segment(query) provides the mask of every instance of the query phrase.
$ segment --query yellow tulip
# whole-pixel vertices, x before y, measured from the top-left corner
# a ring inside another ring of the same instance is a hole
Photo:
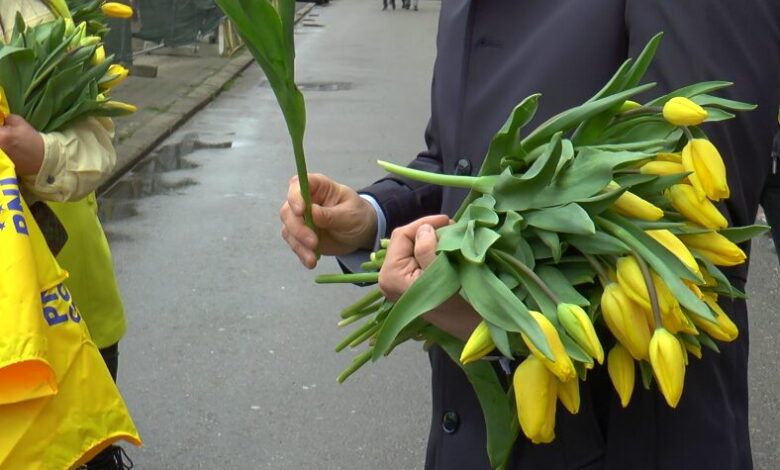
[[[137,112],[137,107],[129,103],[122,102],[113,100],[108,100],[103,103],[103,106],[107,109],[118,110],[123,111],[129,114]]]
[[[525,436],[534,443],[550,443],[554,438],[555,416],[557,400],[557,386],[558,382],[539,359],[533,355],[527,357],[517,368],[513,376],[513,383],[519,422]]]
[[[621,113],[634,109],[641,107],[641,104],[637,102],[629,100],[626,100],[621,106],[621,107],[618,112]]]
[[[101,7],[102,12],[108,17],[124,19],[130,19],[133,15],[133,10],[130,6],[115,2],[105,2]]]
[[[725,164],[717,149],[708,139],[692,139],[684,147],[682,153],[682,163],[686,171],[693,172],[696,177],[691,182],[707,195],[710,200],[717,201],[729,197],[730,193],[727,181]]]
[[[699,265],[705,284],[703,284],[707,287],[713,287],[718,285],[718,281],[708,272],[704,266],[700,265]]]
[[[3,126],[6,119],[10,113],[10,109],[4,89],[1,85],[0,87],[0,126]]]
[[[682,160],[680,153],[673,153],[661,152],[656,155],[656,160],[658,161],[671,162],[681,164]]]
[[[713,229],[720,229],[725,228],[729,225],[726,219],[708,199],[700,200],[697,196],[696,191],[692,186],[685,184],[678,184],[671,187],[667,195],[673,207],[688,219],[702,226]]]
[[[481,321],[472,333],[465,345],[460,356],[460,360],[462,364],[468,364],[480,359],[493,350],[495,345],[491,337],[488,325],[485,321]]]
[[[674,409],[677,405],[681,397],[683,389],[685,372],[685,364],[684,349],[679,340],[671,333],[663,328],[658,328],[654,333],[650,343],[649,355],[652,368],[660,390],[668,404]]]
[[[701,276],[701,273],[694,257],[683,242],[669,230],[662,229],[660,230],[646,230],[645,233],[654,239],[670,252],[676,256],[680,261],[694,273]]]
[[[672,333],[675,334],[681,332],[697,336],[698,332],[694,324],[682,310],[678,303],[674,302],[673,308],[667,311],[662,311],[661,314],[662,326]]]
[[[649,346],[651,335],[648,325],[647,317],[640,306],[630,300],[620,285],[616,283],[610,283],[604,289],[601,299],[602,315],[608,328],[619,342],[624,346],[631,356],[638,360],[649,360]]]
[[[572,414],[577,414],[580,407],[580,401],[579,380],[576,379],[563,382],[558,381],[557,386],[557,394],[558,398],[565,408]]]
[[[680,239],[689,247],[694,249],[704,258],[716,265],[723,266],[735,266],[744,263],[747,258],[746,254],[735,244],[722,235],[716,232],[708,232],[708,233],[685,235],[680,235]]]
[[[661,176],[685,173],[686,171],[682,164],[668,161],[652,161],[643,165],[640,169],[640,173],[644,174]]]
[[[617,263],[617,274],[618,282],[630,299],[646,309],[652,311],[648,287],[637,260],[632,256],[627,256],[619,259]],[[651,272],[651,276],[657,295],[661,315],[668,313],[679,303],[669,289],[660,277]]]
[[[701,359],[702,357],[702,353],[701,344],[697,345],[686,341],[683,341],[683,343],[687,352],[695,356],[696,358]]]
[[[542,352],[536,348],[526,335],[521,335],[525,343],[533,354],[560,380],[564,382],[576,378],[576,371],[570,357],[566,352],[559,335],[555,327],[541,312],[534,311],[529,312],[539,325],[546,338],[552,352],[554,361],[547,359]]]
[[[635,383],[635,366],[633,358],[627,350],[618,343],[609,352],[607,360],[608,373],[614,388],[618,394],[622,407],[626,408],[630,401],[633,391]]]
[[[717,297],[711,293],[705,293],[704,300],[715,315],[715,323],[693,315],[692,319],[695,324],[714,339],[725,342],[730,342],[736,340],[739,333],[736,325],[722,309],[717,302]]]
[[[96,49],[91,61],[92,66],[93,65],[97,65],[104,62],[106,57],[106,55],[105,50],[103,45],[99,45]]]
[[[129,70],[122,66],[118,64],[112,64],[104,76],[108,79],[100,84],[100,90],[108,90],[112,89],[124,81],[127,77],[129,73]]]
[[[612,209],[621,214],[630,217],[651,221],[656,221],[663,217],[664,213],[660,208],[628,191],[626,191],[614,202]],[[614,181],[607,186],[607,190],[614,191],[621,187]]]
[[[557,306],[558,319],[566,332],[592,357],[600,364],[603,364],[604,356],[603,348],[595,331],[593,324],[585,311],[578,305],[562,303]]]
[[[684,97],[674,97],[664,104],[662,113],[665,120],[670,123],[676,126],[695,126],[701,124],[707,117],[707,111],[700,106],[689,99]]]

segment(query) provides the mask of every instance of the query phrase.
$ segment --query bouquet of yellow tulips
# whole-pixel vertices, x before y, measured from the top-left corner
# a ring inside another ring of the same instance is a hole
[[[653,84],[639,85],[660,41],[660,34],[651,40],[636,61],[628,60],[593,98],[579,106],[562,112],[530,131],[522,129],[537,109],[539,94],[520,102],[491,143],[478,177],[426,173],[380,161],[389,172],[429,183],[471,189],[451,225],[438,229],[437,258],[401,298],[391,303],[376,289],[342,312],[340,326],[363,322],[337,346],[337,350],[368,344],[338,380],[342,381],[368,361],[379,359],[407,339],[421,339],[440,345],[464,370],[477,392],[486,420],[489,456],[494,469],[503,467],[520,429],[535,444],[553,441],[557,400],[571,413],[579,412],[579,382],[587,379],[589,370],[606,362],[608,373],[624,408],[630,402],[637,375],[646,389],[655,385],[671,408],[677,405],[683,391],[686,367],[692,356],[705,361],[704,350],[718,351],[718,343],[736,340],[738,329],[718,304],[718,297],[743,297],[719,268],[741,264],[747,257],[738,244],[766,230],[763,226],[731,228],[714,204],[729,197],[726,169],[720,154],[698,125],[723,120],[754,106],[710,94],[731,84],[717,81],[693,84],[639,105],[629,99],[652,88]],[[482,321],[465,344],[425,322],[420,316],[458,293],[481,315]],[[386,251],[380,249],[363,268],[373,272],[319,276],[318,282],[375,282]],[[508,395],[491,365],[480,359],[491,353],[517,362]]]
[[[66,4],[61,0],[48,0],[49,5],[60,18],[34,26],[26,25],[21,16],[17,16],[15,26],[9,42],[0,46],[0,124],[10,112],[23,117],[36,129],[42,132],[52,132],[63,128],[75,121],[87,116],[117,116],[131,113],[136,110],[135,106],[110,99],[111,90],[124,80],[128,73],[127,69],[113,62],[113,56],[106,56],[100,36],[89,34],[86,21],[74,23]]]

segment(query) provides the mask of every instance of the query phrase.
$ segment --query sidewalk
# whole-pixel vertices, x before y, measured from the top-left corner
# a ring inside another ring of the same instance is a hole
[[[136,105],[139,110],[132,116],[115,119],[116,129],[115,144],[118,156],[117,164],[112,174],[101,187],[100,192],[106,189],[189,118],[225,89],[229,88],[236,77],[255,61],[245,47],[231,57],[220,57],[216,45],[200,43],[196,52],[193,48],[162,49],[153,53],[136,56],[133,61],[135,66],[157,67],[157,76],[153,78],[130,76],[114,93],[115,99]],[[315,3],[297,2],[296,23],[310,12]]]

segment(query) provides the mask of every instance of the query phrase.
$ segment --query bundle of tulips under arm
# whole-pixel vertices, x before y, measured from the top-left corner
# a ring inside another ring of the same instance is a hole
[[[136,112],[135,106],[111,99],[110,92],[128,76],[128,70],[121,65],[113,63],[114,56],[106,55],[101,36],[91,34],[86,21],[75,23],[64,1],[60,0],[46,0],[59,18],[30,27],[18,14],[9,42],[0,46],[0,125],[10,112],[23,117],[36,129],[42,132],[53,132],[64,128],[78,120],[90,116],[120,116]]]
[[[374,290],[342,312],[340,326],[362,322],[336,349],[368,345],[338,379],[342,381],[371,359],[377,360],[408,339],[422,339],[440,346],[461,365],[474,386],[485,415],[491,463],[495,469],[504,466],[519,429],[536,444],[553,441],[557,399],[573,414],[579,411],[579,382],[586,380],[589,370],[604,363],[623,407],[629,406],[637,375],[645,388],[656,387],[671,407],[677,406],[683,392],[686,367],[692,357],[706,361],[705,348],[717,352],[719,343],[737,339],[737,327],[718,304],[719,297],[744,297],[727,279],[719,267],[740,265],[747,258],[738,244],[766,230],[763,226],[731,228],[714,204],[729,197],[725,166],[719,152],[697,125],[732,118],[733,112],[749,110],[754,106],[711,95],[729,82],[699,82],[639,105],[629,99],[652,88],[654,84],[638,85],[660,41],[660,34],[651,40],[637,61],[627,61],[601,91],[583,105],[562,112],[529,132],[520,132],[536,111],[539,95],[530,96],[518,105],[491,143],[478,177],[426,173],[380,161],[380,165],[393,174],[438,185],[471,189],[451,225],[438,229],[437,259],[395,304]],[[483,319],[465,344],[425,322],[420,316],[454,295],[461,295]],[[386,250],[379,250],[364,266],[366,273],[319,276],[318,282],[375,282]],[[502,387],[495,369],[482,357],[500,355],[517,364],[508,394]]]

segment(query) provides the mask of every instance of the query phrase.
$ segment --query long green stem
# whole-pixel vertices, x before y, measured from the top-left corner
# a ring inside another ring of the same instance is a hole
[[[293,137],[292,139],[294,155],[296,164],[296,169],[298,176],[301,194],[305,204],[304,213],[304,221],[309,228],[316,233],[317,230],[312,217],[312,206],[309,186],[308,175],[304,151],[302,138],[297,138]]]
[[[660,308],[657,291],[649,267],[642,257],[637,253],[633,251],[633,255],[637,261],[646,284],[650,300],[652,310],[656,324],[656,328],[660,328],[662,325],[662,320],[660,314]]]
[[[379,273],[352,273],[348,274],[328,274],[320,275],[315,278],[315,282],[319,284],[350,283],[374,283],[378,282]]]
[[[690,141],[694,139],[694,138],[693,134],[687,126],[683,126],[682,129],[685,135],[689,142]]]
[[[338,379],[338,383],[342,383],[350,376],[369,361],[373,353],[373,348],[371,347],[359,355],[355,357],[351,365],[347,368],[339,375]]]
[[[522,262],[510,254],[500,250],[491,249],[488,253],[493,256],[498,258],[510,264],[514,268],[519,270],[536,284],[550,299],[553,302],[557,305],[561,303],[559,298],[557,296],[537,274],[530,268]]]
[[[342,310],[341,315],[340,313],[341,318],[348,318],[370,306],[375,302],[382,298],[383,296],[382,292],[378,289],[377,289],[370,292],[351,305]]]
[[[391,173],[417,181],[443,186],[456,187],[476,190],[483,193],[487,193],[491,191],[497,179],[495,176],[481,176],[479,177],[452,175],[422,171],[380,160],[376,161],[382,168]]]
[[[587,254],[583,253],[583,255],[588,262],[595,270],[603,286],[607,285],[611,282],[604,268],[598,260],[594,256]]]
[[[663,108],[659,106],[642,106],[637,108],[631,109],[617,115],[617,117],[621,118],[625,118],[643,115],[653,114],[657,114],[663,112]]]

